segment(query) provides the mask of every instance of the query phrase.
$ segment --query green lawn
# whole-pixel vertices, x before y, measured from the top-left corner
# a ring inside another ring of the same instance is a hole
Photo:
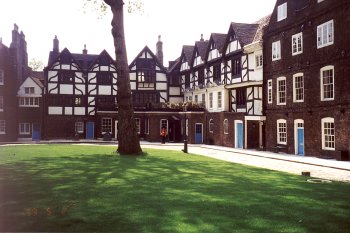
[[[119,156],[114,153],[115,147],[96,146],[44,145],[0,147],[0,231],[85,231],[142,232],[276,232],[350,232],[350,184],[344,183],[317,184],[306,182],[305,178],[284,173],[229,163],[195,155],[172,151],[153,150],[149,149],[146,156],[130,157]]]

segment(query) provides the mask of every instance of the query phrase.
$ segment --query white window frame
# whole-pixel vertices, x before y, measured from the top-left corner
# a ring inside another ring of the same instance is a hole
[[[334,118],[333,118],[327,117],[329,118],[324,118],[321,120],[322,136],[322,149],[325,150],[330,150],[334,151],[335,149],[335,129]],[[329,127],[332,126],[333,126],[333,128]],[[332,145],[333,143],[333,146],[329,146]]]
[[[273,102],[273,82],[271,78],[269,81],[268,79],[267,91],[268,91],[267,95],[268,99],[268,104],[272,104]]]
[[[304,102],[305,95],[304,94],[304,82],[305,84],[304,74],[302,73],[298,73],[293,75],[293,101],[296,102]],[[302,99],[297,99],[299,93],[297,93],[298,91],[299,90],[301,91]],[[302,86],[299,85],[301,84],[297,82],[300,77],[302,78]]]
[[[84,131],[84,122],[78,121],[80,122],[75,122],[75,132],[78,133],[83,133]]]
[[[136,131],[138,135],[140,135],[141,129],[141,123],[140,118],[134,118],[136,127]]]
[[[39,102],[40,102],[38,97],[20,97],[19,100],[19,106],[22,107],[39,107]]]
[[[287,121],[284,119],[278,119],[277,122],[277,144],[283,145],[287,145]]]
[[[209,121],[209,132],[212,133],[214,132],[214,121],[215,120],[211,119]]]
[[[224,119],[223,123],[224,133],[225,135],[229,134],[229,129],[228,131],[229,124],[228,123],[228,119]]]
[[[220,91],[221,92],[217,92],[217,106],[220,111],[222,108],[222,100],[223,100],[222,96],[222,92]]]
[[[112,128],[113,130],[112,122],[112,118],[102,118],[101,121],[101,133],[103,134],[108,133],[112,134]],[[110,131],[105,131],[108,130],[109,127],[110,129]]]
[[[277,105],[286,105],[287,99],[287,90],[286,77],[281,77],[277,78],[277,84],[276,82],[277,87],[276,92],[277,90]],[[284,91],[282,90],[281,89],[282,86],[280,85],[282,81],[283,83],[284,81]],[[284,94],[284,102],[281,102],[282,94]]]
[[[0,69],[0,85],[4,85],[4,71]]]
[[[6,121],[4,120],[0,120],[0,135],[2,135],[6,134]]]
[[[263,55],[261,54],[259,54],[255,56],[255,61],[256,69],[261,69],[263,66]]]
[[[331,101],[335,99],[335,93],[334,89],[335,85],[335,73],[334,66],[330,65],[331,66],[326,66],[322,68],[321,67],[320,73],[321,95],[321,101]],[[331,87],[330,88],[329,90],[332,92],[332,97],[325,97],[325,85],[324,81],[325,77],[324,78],[323,72],[325,72],[326,71],[332,71],[333,76],[331,77],[333,81],[328,84],[325,84]]]
[[[149,118],[146,118],[145,120],[145,124],[144,133],[147,135],[149,135]]]
[[[272,43],[272,61],[276,61],[281,59],[281,41],[279,40],[280,41],[276,41]]]
[[[206,106],[206,96],[204,92],[202,95],[202,100],[201,100],[204,107]]]
[[[213,92],[210,92],[209,95],[209,109],[213,109],[213,101],[214,97]]]
[[[279,22],[287,18],[287,2],[284,3],[278,6],[277,11],[277,22]]]
[[[26,94],[35,94],[35,88],[33,87],[24,87],[25,93]]]
[[[4,110],[4,97],[2,96],[0,96],[0,112],[3,112]]]
[[[30,135],[31,133],[31,124],[29,123],[19,123],[19,135]]]
[[[299,33],[292,36],[292,55],[294,56],[300,54],[304,53],[303,52],[303,36],[302,32]]]
[[[323,0],[318,0],[318,3],[325,1]]]
[[[318,49],[321,48],[334,44],[334,21],[332,20],[329,21],[322,24],[317,27],[317,47]]]
[[[167,128],[166,129],[166,132],[168,132],[168,120],[166,119],[161,119],[160,122],[160,128],[159,133],[161,133],[163,127]]]

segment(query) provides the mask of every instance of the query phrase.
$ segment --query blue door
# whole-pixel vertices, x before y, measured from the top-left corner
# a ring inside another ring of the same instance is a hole
[[[196,124],[195,127],[195,143],[198,144],[202,144],[203,142],[203,125],[201,124]]]
[[[33,126],[32,135],[32,140],[40,140],[41,138],[41,129],[40,124],[36,123],[33,123],[32,128]]]
[[[300,155],[304,155],[304,130],[303,128],[299,128],[297,129],[298,133],[298,154]]]
[[[237,148],[242,148],[243,150],[243,123],[236,123],[236,127],[237,135],[236,133],[237,139],[236,149]]]
[[[86,139],[94,139],[94,122],[87,122],[86,125]]]

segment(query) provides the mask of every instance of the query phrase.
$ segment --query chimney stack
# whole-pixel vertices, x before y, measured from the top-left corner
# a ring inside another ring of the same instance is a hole
[[[163,65],[163,42],[161,40],[161,35],[158,36],[158,41],[156,45],[156,55],[160,63]]]
[[[201,38],[200,41],[203,42],[204,42],[203,34],[201,34]]]
[[[57,35],[56,35],[53,41],[53,52],[55,52],[59,53],[59,40],[57,39]]]
[[[87,55],[88,52],[86,48],[86,44],[84,44],[83,54],[86,55]]]

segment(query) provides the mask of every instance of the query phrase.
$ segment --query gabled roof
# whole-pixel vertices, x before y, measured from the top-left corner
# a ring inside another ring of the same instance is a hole
[[[189,62],[191,61],[193,53],[195,46],[189,45],[184,45],[182,50],[180,62],[183,60],[184,57],[186,61]]]
[[[75,53],[71,55],[82,70],[88,70],[92,64],[94,64],[98,57],[100,57],[100,55],[86,54],[77,54]]]
[[[157,56],[150,50],[148,46],[145,46],[135,58],[130,64],[129,67],[129,69],[136,64],[137,59],[145,52],[149,53],[151,55],[152,59],[154,59],[156,61],[156,65],[162,69],[163,69],[164,73],[165,72],[168,70],[163,66],[165,65],[162,65]]]
[[[44,88],[44,84],[43,81],[45,80],[38,79],[40,78],[32,77],[28,77],[30,78],[42,89]]]
[[[180,67],[180,61],[181,63],[180,57],[178,58],[174,61],[170,61],[169,64],[169,68],[168,72],[170,73],[174,71],[175,69]]]
[[[207,40],[205,41],[198,41],[195,43],[195,47],[193,53],[192,62],[195,58],[196,51],[197,53],[198,51],[198,55],[203,59],[201,60],[205,61],[206,52],[208,48],[209,44],[209,41]]]
[[[259,24],[254,24],[236,23],[232,22],[230,25],[230,27],[229,32],[233,31],[236,36],[242,47],[248,44],[252,43],[256,33],[259,26]]]
[[[220,51],[218,52],[222,53],[224,45],[225,45],[225,41],[226,41],[227,34],[217,33],[212,33],[209,41],[209,45],[210,47],[210,44],[214,42],[216,46],[216,48]],[[210,49],[209,47],[207,48]]]

